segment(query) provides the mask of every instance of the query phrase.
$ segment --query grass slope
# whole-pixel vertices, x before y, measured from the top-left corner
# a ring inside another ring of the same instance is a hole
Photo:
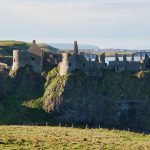
[[[53,124],[57,124],[61,122],[65,124],[87,124],[91,126],[96,125],[100,125],[103,127],[128,128],[140,131],[149,132],[150,130],[149,126],[150,122],[150,87],[149,89],[150,81],[150,71],[140,72],[134,74],[126,72],[120,73],[116,73],[112,71],[102,71],[96,76],[90,77],[86,76],[82,73],[77,71],[72,73],[65,76],[60,77],[58,72],[60,68],[55,68],[47,73],[43,74],[42,76],[33,72],[31,66],[26,66],[25,68],[21,68],[14,74],[13,72],[12,76],[8,76],[4,74],[0,75],[0,124],[36,124],[34,123],[42,124],[46,122]],[[130,111],[121,111],[119,107],[116,103],[118,99],[122,100],[127,99],[136,100],[142,102],[136,108],[135,114]],[[121,115],[118,117],[117,115],[119,111]],[[121,97],[123,94],[124,98]]]
[[[44,102],[44,110],[47,112],[53,112],[58,113],[58,118],[62,120],[61,122],[65,122],[81,124],[100,124],[106,127],[112,127],[117,126],[127,128],[132,128],[137,129],[144,128],[149,130],[150,118],[150,100],[150,87],[149,89],[150,81],[150,71],[143,71],[136,73],[131,73],[127,72],[117,73],[109,70],[105,71],[97,72],[97,76],[93,76],[91,77],[77,71],[67,75],[63,76],[58,76],[56,68],[48,73],[47,77],[47,81],[45,85],[45,90],[43,98]],[[136,100],[141,104],[135,106],[136,110],[134,116],[134,108],[133,111],[122,111],[117,104],[117,102],[123,100]],[[121,114],[119,118],[117,118],[118,111]]]
[[[86,129],[74,128],[58,127],[28,126],[0,126],[0,149],[3,150],[3,149],[8,150],[17,149],[30,150],[46,150],[64,150],[62,149],[69,150],[77,149],[82,150],[90,150],[94,149],[109,150],[142,150],[146,150],[150,149],[150,135],[146,135],[140,134],[124,131],[113,130],[101,129]]]
[[[9,40],[5,40],[7,41],[0,41],[0,56],[12,56],[12,52],[14,49],[23,50],[27,50],[31,44],[32,43],[20,41]],[[55,48],[50,46],[43,43],[42,44],[38,44],[40,48],[44,50],[45,51],[55,53],[57,53],[58,49]]]
[[[13,46],[26,44],[29,45],[29,43],[20,41],[8,40],[4,41],[0,41],[0,46]]]

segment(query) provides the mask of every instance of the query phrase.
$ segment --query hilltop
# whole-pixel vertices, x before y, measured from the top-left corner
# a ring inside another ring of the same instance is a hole
[[[89,129],[73,128],[59,127],[27,126],[0,126],[0,148],[9,150],[14,149],[22,149],[26,150],[33,149],[43,149],[52,150],[65,149],[70,150],[74,149],[79,150],[84,150],[99,149],[103,150],[106,149],[111,150],[109,149],[118,150],[140,150],[149,149],[150,147],[149,140],[150,142],[150,137],[149,135],[139,134],[131,132],[114,130],[100,129]]]
[[[3,56],[12,56],[12,51],[15,49],[22,50],[26,50],[30,47],[31,43],[27,42],[20,41],[16,41],[12,40],[8,41],[7,40],[5,41],[0,41],[0,55]],[[39,44],[39,47],[44,50],[50,52],[57,53],[58,49],[43,43]]]

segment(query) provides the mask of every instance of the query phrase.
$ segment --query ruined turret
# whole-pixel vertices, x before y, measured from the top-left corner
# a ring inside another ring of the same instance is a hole
[[[134,53],[132,53],[131,56],[131,62],[134,62]]]
[[[119,61],[119,58],[117,52],[115,55],[115,61]]]
[[[100,63],[106,64],[105,63],[105,53],[102,53],[100,56]]]
[[[26,65],[31,65],[33,67],[33,71],[38,72],[36,73],[40,73],[42,72],[43,60],[44,55],[43,54],[43,50],[40,49],[36,43],[36,42],[34,39],[33,42],[30,47],[28,51],[20,50],[14,50],[13,53],[13,63],[12,70],[16,70],[21,67],[24,67]]]
[[[17,70],[20,66],[21,65],[20,62],[19,50],[13,50],[13,63],[12,70]]]
[[[65,75],[69,73],[69,65],[72,65],[70,64],[69,63],[68,53],[64,52],[63,54],[62,52],[62,62],[60,64],[60,73],[61,77],[63,75]]]
[[[12,70],[16,70],[20,68],[21,67],[23,67],[27,64],[29,64],[28,58],[28,54],[27,51],[23,51],[19,50],[21,51],[17,50],[13,50],[13,61]]]
[[[74,52],[77,56],[79,52],[78,50],[78,46],[77,41],[74,41]]]
[[[99,57],[100,56],[96,55],[95,60],[96,63],[99,63]]]
[[[139,58],[139,62],[142,63],[143,63],[142,54],[140,51]]]
[[[33,40],[33,42],[30,47],[29,49],[30,59],[30,63],[33,68],[34,71],[40,73],[42,72],[43,64],[43,60],[44,54],[43,56],[44,53],[42,49],[37,45],[35,40]]]
[[[127,62],[127,58],[125,54],[123,56],[123,61],[124,63]]]

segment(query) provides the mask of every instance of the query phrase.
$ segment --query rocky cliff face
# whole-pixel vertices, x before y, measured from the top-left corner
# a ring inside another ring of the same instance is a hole
[[[0,124],[20,124],[37,122],[44,121],[45,123],[46,117],[46,113],[44,113],[44,111],[37,109],[39,108],[33,109],[30,107],[26,107],[26,102],[34,100],[38,103],[40,97],[42,97],[43,93],[43,88],[45,80],[42,76],[32,71],[32,67],[28,66],[24,67],[26,68],[21,68],[15,72],[10,72],[4,73],[6,72],[0,72],[0,120]],[[40,105],[36,106],[39,107],[39,106]]]
[[[150,104],[150,87],[149,89],[150,81],[150,72],[140,72],[136,74],[132,74],[127,72],[120,73],[116,73],[111,71],[102,71],[95,76],[88,76],[78,71],[72,73],[65,76],[59,76],[56,68],[47,74],[47,81],[45,85],[45,92],[43,97],[44,105],[43,107],[46,112],[56,114],[56,118],[68,123],[89,124],[94,125],[98,124],[109,127],[115,126],[120,127],[143,128],[149,128],[148,126],[150,119],[150,110],[149,112]]]
[[[60,122],[69,124],[73,123],[78,124],[100,125],[104,127],[108,127],[129,128],[150,131],[149,125],[150,121],[150,71],[134,73],[125,72],[119,73],[103,70],[94,74],[94,76],[87,76],[81,72],[77,71],[64,76],[59,76],[57,67],[47,73],[43,73],[40,75],[33,72],[31,66],[26,66],[25,68],[21,68],[16,72],[10,72],[9,76],[7,72],[1,72],[0,75],[0,123],[3,124],[9,123],[13,124],[24,123],[47,122],[56,123]]]

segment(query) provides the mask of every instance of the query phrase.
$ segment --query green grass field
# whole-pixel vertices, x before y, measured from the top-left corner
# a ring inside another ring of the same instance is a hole
[[[19,41],[7,40],[9,41],[5,40],[7,41],[0,41],[0,46],[6,46],[6,47],[10,46],[23,45],[28,45],[30,43]]]
[[[69,128],[64,127],[34,126],[0,126],[0,150],[70,150],[74,149],[83,150],[93,150],[91,149],[100,150],[149,150],[150,148],[150,135],[147,135],[141,134],[125,131],[112,130],[102,129],[91,129]]]

